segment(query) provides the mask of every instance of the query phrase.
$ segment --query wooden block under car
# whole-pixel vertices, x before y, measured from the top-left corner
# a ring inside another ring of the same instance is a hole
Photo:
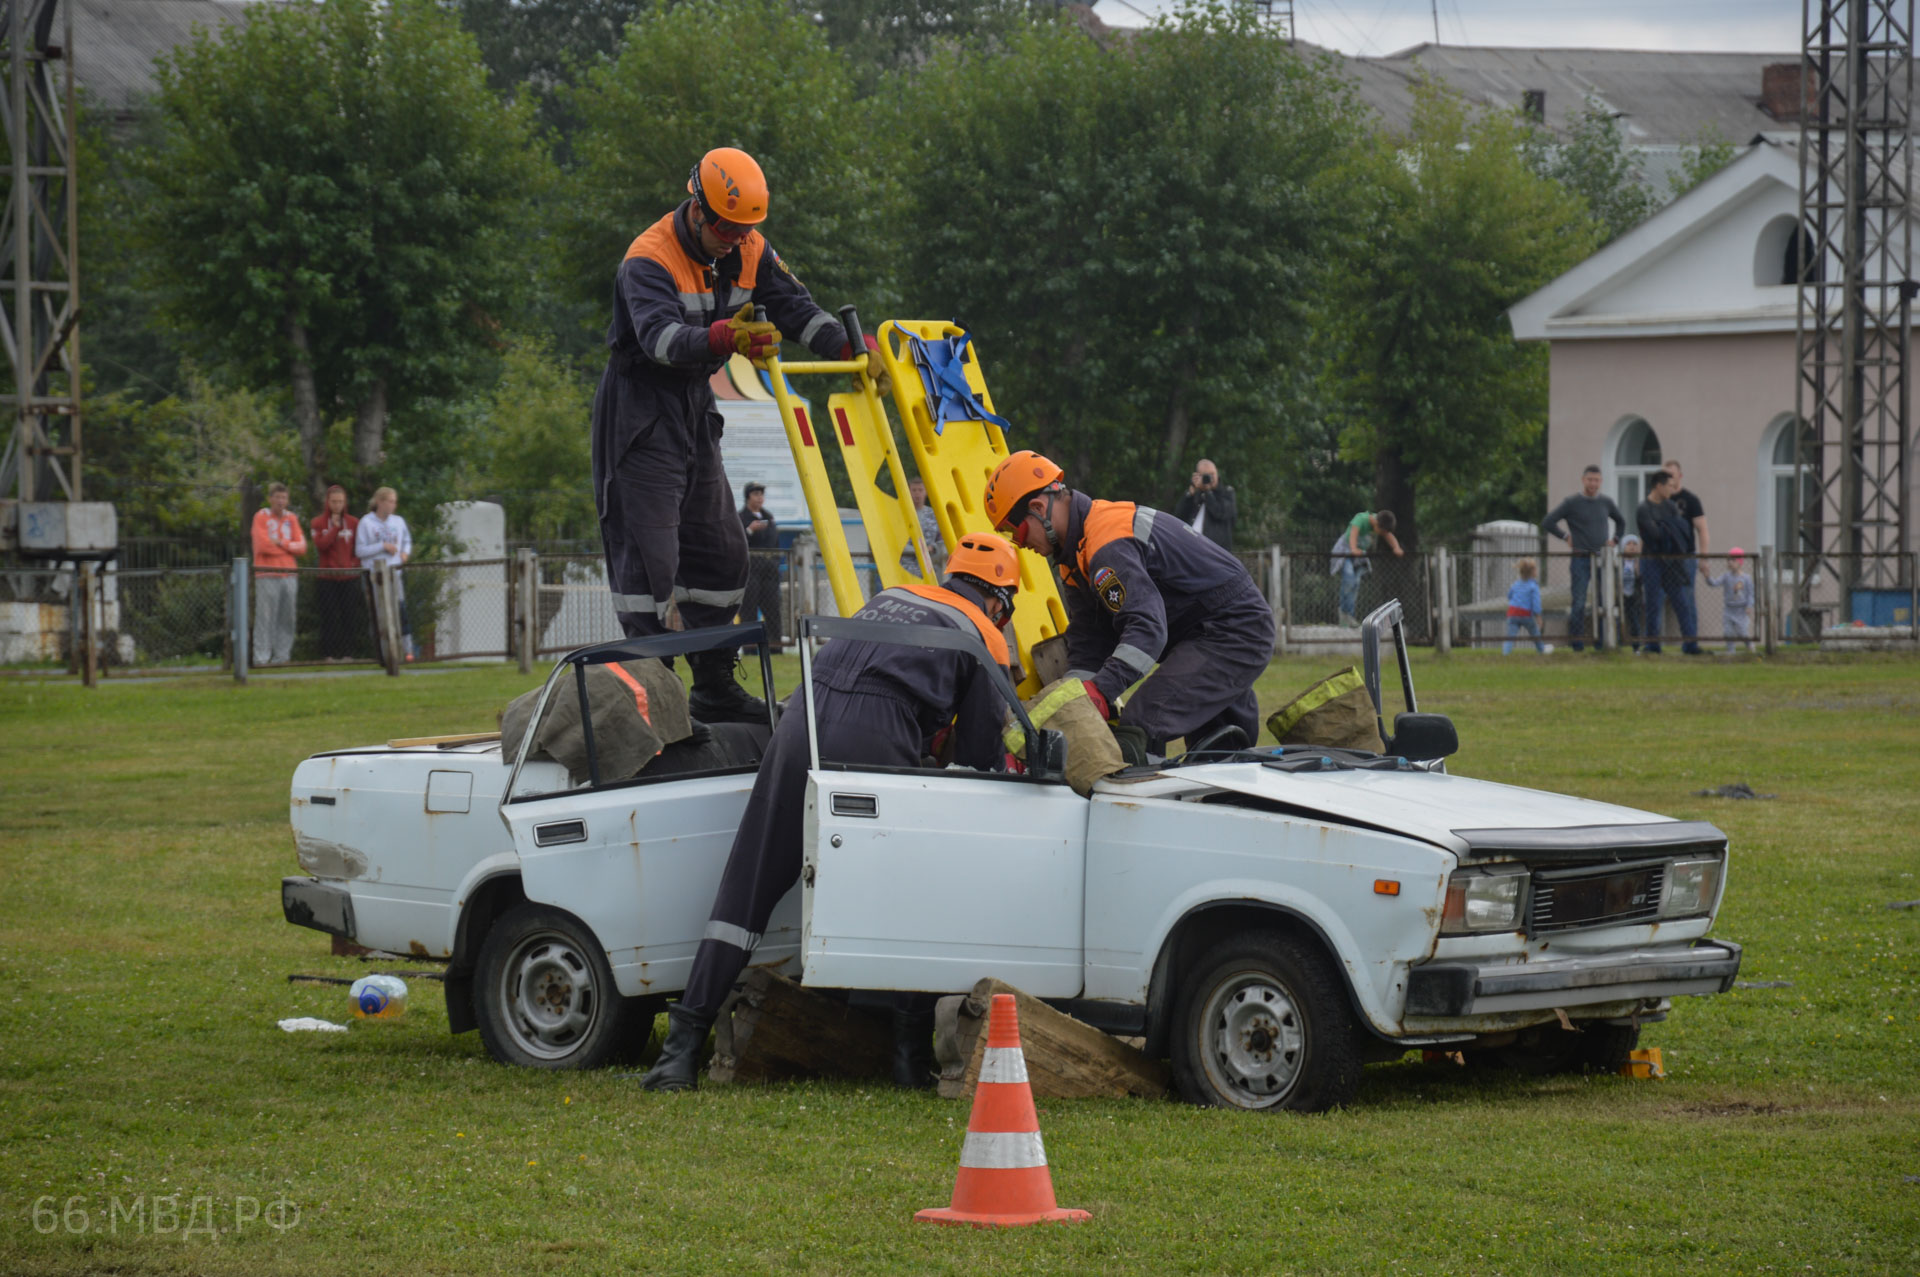
[[[1024,1057],[1033,1094],[1041,1098],[1137,1097],[1163,1098],[1171,1087],[1168,1067],[1120,1039],[1104,1033],[1000,981],[989,978],[981,980],[970,993],[941,999],[937,1016],[936,1045],[942,1068],[939,1092],[943,1098],[961,1098],[972,1094],[984,1061],[987,1016],[994,994],[1009,993],[1015,995]]]
[[[855,1078],[888,1077],[890,1072],[892,1042],[890,1017],[854,1008],[806,988],[765,968],[751,970],[740,992],[731,999],[716,1022],[717,1040],[708,1075],[713,1082],[761,1082],[811,1076]]]

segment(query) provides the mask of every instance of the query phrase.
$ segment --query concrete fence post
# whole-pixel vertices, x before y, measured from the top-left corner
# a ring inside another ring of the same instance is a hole
[[[1446,546],[1438,546],[1430,555],[1429,570],[1431,576],[1433,643],[1436,653],[1443,655],[1450,654],[1452,642],[1452,609],[1451,600],[1452,578],[1452,558]]]
[[[1608,544],[1594,557],[1598,571],[1593,574],[1592,589],[1597,632],[1601,650],[1608,652],[1618,651],[1619,645],[1619,552],[1617,544]]]
[[[1283,556],[1279,545],[1273,544],[1266,549],[1266,592],[1275,620],[1275,654],[1283,654],[1287,651],[1285,620],[1285,606]]]
[[[231,632],[233,670],[235,681],[243,685],[247,683],[250,659],[250,600],[249,596],[250,564],[247,558],[235,558],[232,562],[229,589],[232,615]]]
[[[537,555],[532,549],[522,548],[516,551],[514,570],[516,610],[513,618],[514,626],[513,649],[517,655],[519,673],[530,674],[533,670],[539,630],[539,604]]]
[[[83,561],[79,566],[77,597],[81,607],[80,658],[80,670],[83,686],[93,687],[97,684],[99,669],[99,619],[96,609],[96,595],[101,587],[92,561]]]

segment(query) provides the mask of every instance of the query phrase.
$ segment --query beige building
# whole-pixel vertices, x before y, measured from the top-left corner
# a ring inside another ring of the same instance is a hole
[[[1795,482],[1793,431],[1797,369],[1795,334],[1798,158],[1791,146],[1761,143],[1711,178],[1512,308],[1509,317],[1518,339],[1549,342],[1551,374],[1547,459],[1550,502],[1577,490],[1586,464],[1601,464],[1605,486],[1631,522],[1649,472],[1671,458],[1682,462],[1688,486],[1704,503],[1714,553],[1734,547],[1786,549]]]

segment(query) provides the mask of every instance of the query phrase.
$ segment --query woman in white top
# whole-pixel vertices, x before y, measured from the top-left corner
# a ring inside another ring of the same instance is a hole
[[[394,568],[395,590],[407,659],[412,659],[414,651],[404,593],[399,570],[411,557],[412,545],[410,530],[404,518],[395,513],[398,493],[391,486],[381,486],[372,495],[368,514],[360,520],[355,539],[355,553],[362,566],[370,570],[375,563],[384,561]]]

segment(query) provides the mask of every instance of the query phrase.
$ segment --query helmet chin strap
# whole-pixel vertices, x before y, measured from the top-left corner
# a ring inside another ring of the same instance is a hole
[[[1052,505],[1055,494],[1062,490],[1062,486],[1056,483],[1043,492],[1043,509],[1039,516],[1047,540],[1049,557],[1057,556],[1063,548],[1059,543],[1051,516]]]

